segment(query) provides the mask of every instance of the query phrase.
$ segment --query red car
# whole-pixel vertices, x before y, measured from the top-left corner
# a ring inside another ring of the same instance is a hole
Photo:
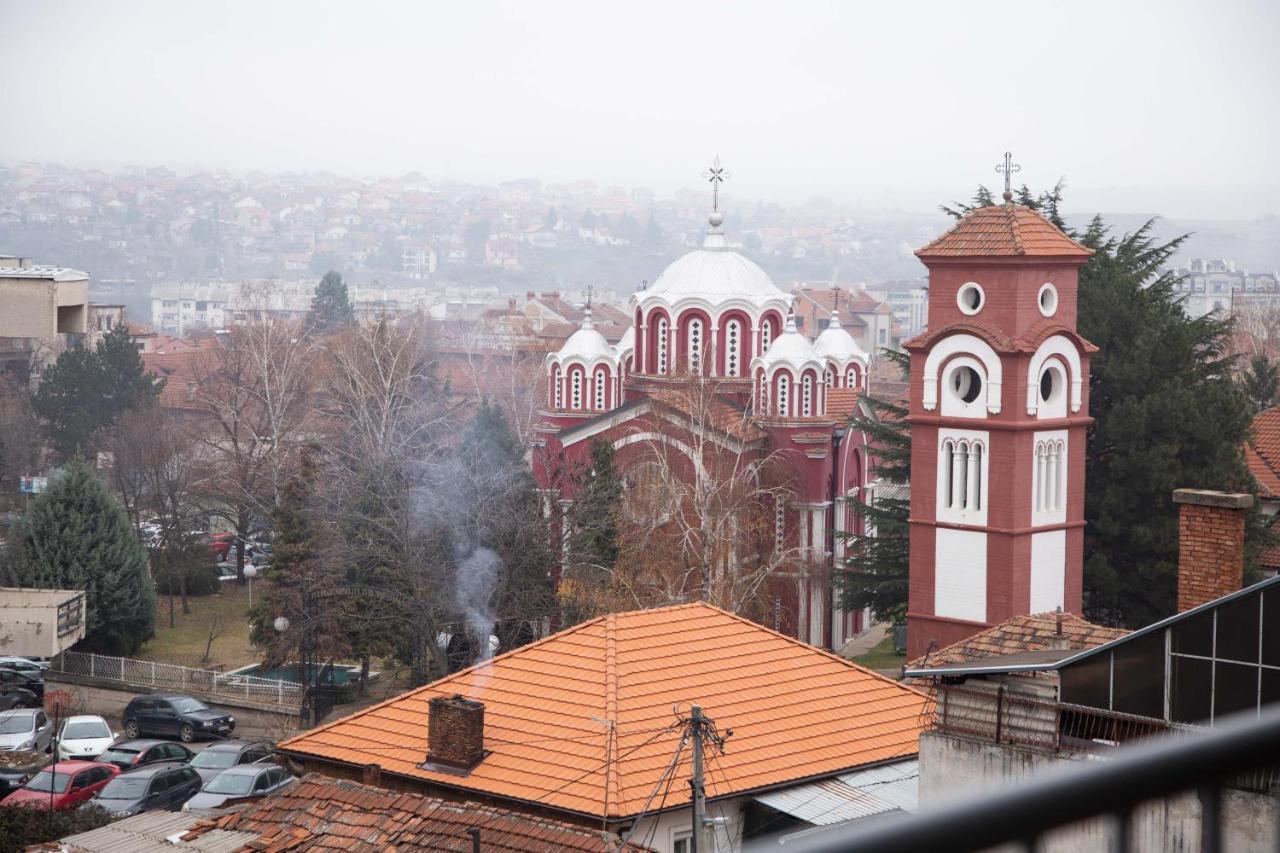
[[[229,558],[231,548],[235,538],[234,533],[215,533],[210,538],[210,545],[216,560],[220,562]]]
[[[4,805],[20,805],[48,809],[51,803],[54,809],[59,811],[75,808],[90,799],[112,779],[122,772],[114,765],[91,761],[65,760],[45,768],[35,775],[22,787],[13,792],[2,801]]]

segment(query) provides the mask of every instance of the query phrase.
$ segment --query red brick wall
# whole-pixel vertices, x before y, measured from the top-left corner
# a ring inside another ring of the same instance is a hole
[[[1178,612],[1183,612],[1240,589],[1243,583],[1245,514],[1252,503],[1252,496],[1186,489],[1181,489],[1174,492],[1174,501],[1180,505],[1180,529],[1177,595]]]
[[[479,762],[483,756],[484,720],[484,705],[459,696],[433,698],[429,704],[428,745],[428,761],[460,768],[470,768]]]

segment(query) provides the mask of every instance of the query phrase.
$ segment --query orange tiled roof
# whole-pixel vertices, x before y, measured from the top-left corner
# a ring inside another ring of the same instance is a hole
[[[1244,449],[1246,461],[1250,471],[1259,485],[1261,497],[1272,498],[1280,498],[1280,407],[1274,407],[1258,413],[1253,420],[1251,436]]]
[[[1089,257],[1092,251],[1075,242],[1055,226],[1027,206],[1012,204],[998,204],[974,209],[965,215],[954,227],[915,253],[919,257],[975,257],[998,256]]]
[[[743,410],[712,394],[706,402],[707,410],[705,414],[698,412],[699,403],[695,398],[696,392],[680,388],[656,390],[647,393],[650,399],[682,413],[694,422],[703,423],[742,441],[753,441],[765,438],[768,433],[752,422]]]
[[[470,827],[480,827],[482,848],[487,851],[521,853],[604,853],[613,849],[599,831],[474,802],[458,803],[414,793],[394,792],[345,780],[309,775],[282,792],[226,814],[201,821],[181,838],[190,843],[215,830],[255,833],[259,837],[243,847],[250,851],[299,851],[344,850],[353,853],[378,853],[389,850],[471,850]],[[629,846],[628,851],[641,851],[647,848]]]
[[[376,761],[386,772],[456,789],[548,806],[595,817],[623,818],[639,814],[676,751],[681,736],[673,729],[673,704],[687,714],[691,703],[699,703],[721,730],[734,729],[725,754],[711,757],[706,795],[720,797],[915,754],[926,700],[921,692],[705,603],[697,603],[602,616],[284,742],[282,751],[360,766]],[[458,694],[485,703],[485,759],[464,777],[424,769],[430,698]],[[688,803],[688,786],[678,780],[659,803],[669,809]],[[690,757],[685,749],[676,779],[688,779]],[[610,745],[605,719],[614,723],[614,743]]]
[[[207,380],[219,367],[218,355],[213,344],[196,348],[164,353],[158,352],[144,353],[141,357],[144,371],[166,381],[158,398],[158,404],[165,408],[176,409],[204,410],[204,404],[189,397],[189,388]]]
[[[1069,649],[1088,649],[1127,635],[1127,630],[1096,625],[1076,615],[1062,613],[1062,636],[1057,635],[1057,613],[1044,613],[1016,616],[959,642],[935,651],[908,664],[908,668],[919,668],[949,663],[958,663],[1024,651],[1040,651],[1055,648],[1054,644],[1065,637]]]
[[[829,416],[846,417],[852,414],[861,395],[861,390],[856,388],[829,388],[826,392],[827,413]]]

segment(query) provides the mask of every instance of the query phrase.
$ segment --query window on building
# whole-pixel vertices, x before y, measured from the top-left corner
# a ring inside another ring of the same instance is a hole
[[[778,375],[777,380],[777,414],[784,417],[789,415],[789,405],[790,375],[784,372]]]
[[[659,317],[657,327],[657,370],[659,374],[663,374],[667,373],[668,361],[668,320],[664,317]]]
[[[775,496],[775,550],[781,550],[784,544],[785,538],[785,503],[781,496]]]
[[[846,378],[846,388],[855,388],[859,386],[857,368],[851,367],[847,369]]]
[[[552,381],[553,405],[555,409],[561,409],[563,406],[563,386],[560,369],[557,367],[552,370],[551,383]]]
[[[1065,507],[1065,467],[1066,463],[1065,442],[1054,439],[1035,442],[1035,511],[1043,513],[1056,513]]]
[[[742,323],[736,319],[730,319],[725,326],[725,335],[726,375],[730,377],[736,377],[741,375],[741,339]]]
[[[604,410],[606,406],[606,391],[608,378],[607,372],[603,367],[596,370],[593,387],[594,397],[594,408],[597,410]]]
[[[879,342],[882,346],[887,343],[888,330],[884,328],[879,329]]]
[[[970,439],[947,439],[943,441],[942,458],[943,505],[950,510],[969,512],[980,511],[985,500],[983,457],[985,449],[981,441]]]
[[[571,407],[575,410],[582,409],[583,373],[580,369],[571,371]]]
[[[834,369],[829,367],[826,371],[824,377],[825,384],[829,387],[835,387],[836,381],[836,375]]]
[[[802,402],[801,413],[803,417],[811,417],[813,414],[814,385],[812,373],[805,372],[802,381]]]
[[[688,367],[690,372],[695,374],[700,372],[703,348],[703,321],[699,318],[691,318],[688,323],[687,334]]]
[[[770,320],[766,319],[761,323],[760,333],[761,343],[761,354],[767,352],[771,343],[772,329]]]

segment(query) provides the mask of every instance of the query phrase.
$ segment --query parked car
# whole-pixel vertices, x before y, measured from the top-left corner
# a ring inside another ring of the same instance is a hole
[[[225,770],[238,765],[251,764],[269,758],[274,754],[272,748],[266,744],[243,741],[229,741],[214,744],[196,754],[189,764],[197,770],[203,782],[207,782]]]
[[[0,685],[9,685],[23,688],[31,692],[42,703],[45,691],[45,685],[42,675],[38,673],[25,672],[7,668],[0,665]]]
[[[0,710],[5,710],[38,707],[42,702],[37,698],[33,692],[23,687],[11,684],[0,684]]]
[[[236,537],[233,533],[216,533],[209,537],[209,543],[215,557],[218,562],[226,561]]]
[[[237,803],[264,797],[293,784],[296,780],[285,768],[274,764],[257,763],[231,767],[204,784],[200,792],[187,801],[183,807],[184,811],[219,808]]]
[[[194,769],[186,765],[165,763],[152,765],[122,773],[113,779],[93,798],[92,802],[110,812],[122,816],[131,816],[147,811],[167,809],[176,810],[199,791],[201,786],[200,778]]]
[[[42,768],[49,764],[51,760],[47,754],[41,751],[27,750],[15,750],[11,751],[0,751],[0,799],[21,787]]]
[[[107,750],[113,743],[117,736],[102,717],[90,715],[80,715],[67,718],[63,723],[57,739],[58,759],[71,759],[92,760]]]
[[[178,737],[185,742],[191,742],[201,737],[227,737],[235,728],[235,719],[229,714],[214,710],[201,701],[189,696],[173,694],[138,697],[130,701],[123,715],[125,730],[129,738],[136,738],[143,734]]]
[[[46,662],[22,657],[0,656],[0,667],[30,673],[43,678],[43,674],[50,665]]]
[[[180,744],[167,741],[135,739],[111,744],[96,760],[103,763],[110,763],[124,770],[160,762],[189,762],[193,752]]]
[[[75,808],[91,799],[121,772],[117,767],[88,761],[69,760],[59,762],[40,771],[24,785],[4,799],[4,805],[19,805],[47,809],[52,805],[53,810],[63,810]]]
[[[50,751],[53,737],[53,726],[44,710],[40,708],[18,709],[0,712],[0,749],[11,750],[23,750]]]

